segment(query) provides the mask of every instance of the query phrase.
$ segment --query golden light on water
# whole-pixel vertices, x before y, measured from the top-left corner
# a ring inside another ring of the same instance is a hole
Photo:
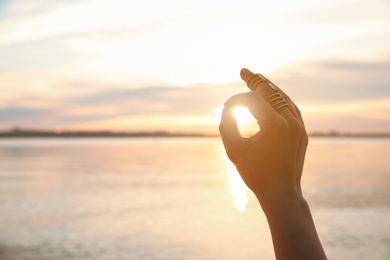
[[[236,209],[240,212],[244,212],[246,211],[246,207],[248,203],[246,192],[247,189],[245,184],[241,178],[235,167],[231,162],[227,162],[227,167],[228,167],[227,171],[229,187],[232,194],[233,202]]]
[[[232,195],[233,203],[235,208],[240,212],[245,212],[248,201],[246,192],[248,191],[246,186],[234,165],[231,161],[227,160],[226,163],[226,172],[228,180],[229,189]],[[254,119],[248,108],[244,107],[236,107],[232,111],[237,121],[237,124],[240,129],[241,135],[243,132],[242,128],[249,124],[253,124]],[[210,115],[210,119],[215,123],[219,123],[223,107],[216,107]],[[255,121],[256,127],[256,131],[258,131],[258,126]]]

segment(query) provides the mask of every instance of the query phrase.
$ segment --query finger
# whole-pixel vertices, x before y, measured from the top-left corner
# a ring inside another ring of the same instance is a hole
[[[292,100],[284,91],[279,88],[280,93],[281,93],[291,107],[292,109],[293,107],[294,114],[298,121],[304,126],[304,122],[300,111],[296,104],[292,101]]]
[[[296,106],[289,96],[284,93],[279,87],[278,90],[280,94],[281,94],[289,106],[289,109],[291,113],[294,117],[300,123],[302,123],[297,111],[297,107]]]
[[[242,142],[242,138],[238,128],[236,120],[231,110],[230,109],[225,107],[222,112],[220,126],[219,124],[219,129],[224,146],[227,153],[229,154],[230,151],[236,150],[236,149],[240,144]]]
[[[270,81],[261,75],[261,77],[253,73],[247,69],[243,68],[240,73],[242,79],[246,82],[248,87],[252,90],[260,93],[275,109],[277,111],[283,115],[287,118],[291,118],[291,116],[295,117],[294,112],[289,106],[285,106],[285,104],[290,105],[286,100],[283,100],[284,96],[282,94],[281,96],[276,93],[280,92],[278,87]]]
[[[279,120],[281,116],[276,112],[273,108],[259,93],[255,92],[246,92],[248,93],[243,93],[232,96],[229,100],[225,102],[225,107],[232,109],[239,106],[249,107],[248,108],[254,117],[257,121],[259,125],[262,130],[271,125],[275,120]]]
[[[299,121],[301,122],[302,126],[305,126],[301,112],[299,108],[294,103],[294,107],[295,106]]]

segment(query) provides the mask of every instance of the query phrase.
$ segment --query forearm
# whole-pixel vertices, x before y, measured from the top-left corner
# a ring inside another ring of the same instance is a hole
[[[262,194],[262,196],[258,196],[258,198],[268,221],[273,241],[276,259],[297,259],[301,260],[310,259],[320,260],[326,258],[325,254],[318,237],[308,204],[301,194],[296,194],[271,195],[269,196]]]

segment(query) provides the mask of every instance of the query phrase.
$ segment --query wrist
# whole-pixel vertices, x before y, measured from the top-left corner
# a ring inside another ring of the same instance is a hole
[[[314,222],[312,218],[309,206],[299,189],[295,191],[293,189],[289,191],[283,190],[267,192],[255,193],[262,207],[268,221],[275,249],[276,259],[327,259],[323,249],[315,228]]]
[[[254,192],[262,208],[266,215],[269,213],[276,211],[283,211],[290,208],[299,208],[306,207],[307,205],[306,201],[303,196],[301,190],[293,187],[288,188],[285,187],[277,189],[263,190],[260,192]]]

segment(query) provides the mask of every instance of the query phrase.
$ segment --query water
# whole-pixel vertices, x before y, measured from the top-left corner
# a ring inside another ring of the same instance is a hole
[[[219,138],[137,138],[81,139],[0,139],[0,259],[270,259],[274,259],[272,244],[266,220],[254,196],[242,186],[231,164],[227,160]],[[390,167],[388,162],[390,150],[390,139],[372,138],[312,138],[308,149],[303,178],[303,186],[306,198],[310,204],[319,234],[329,259],[390,259]]]

